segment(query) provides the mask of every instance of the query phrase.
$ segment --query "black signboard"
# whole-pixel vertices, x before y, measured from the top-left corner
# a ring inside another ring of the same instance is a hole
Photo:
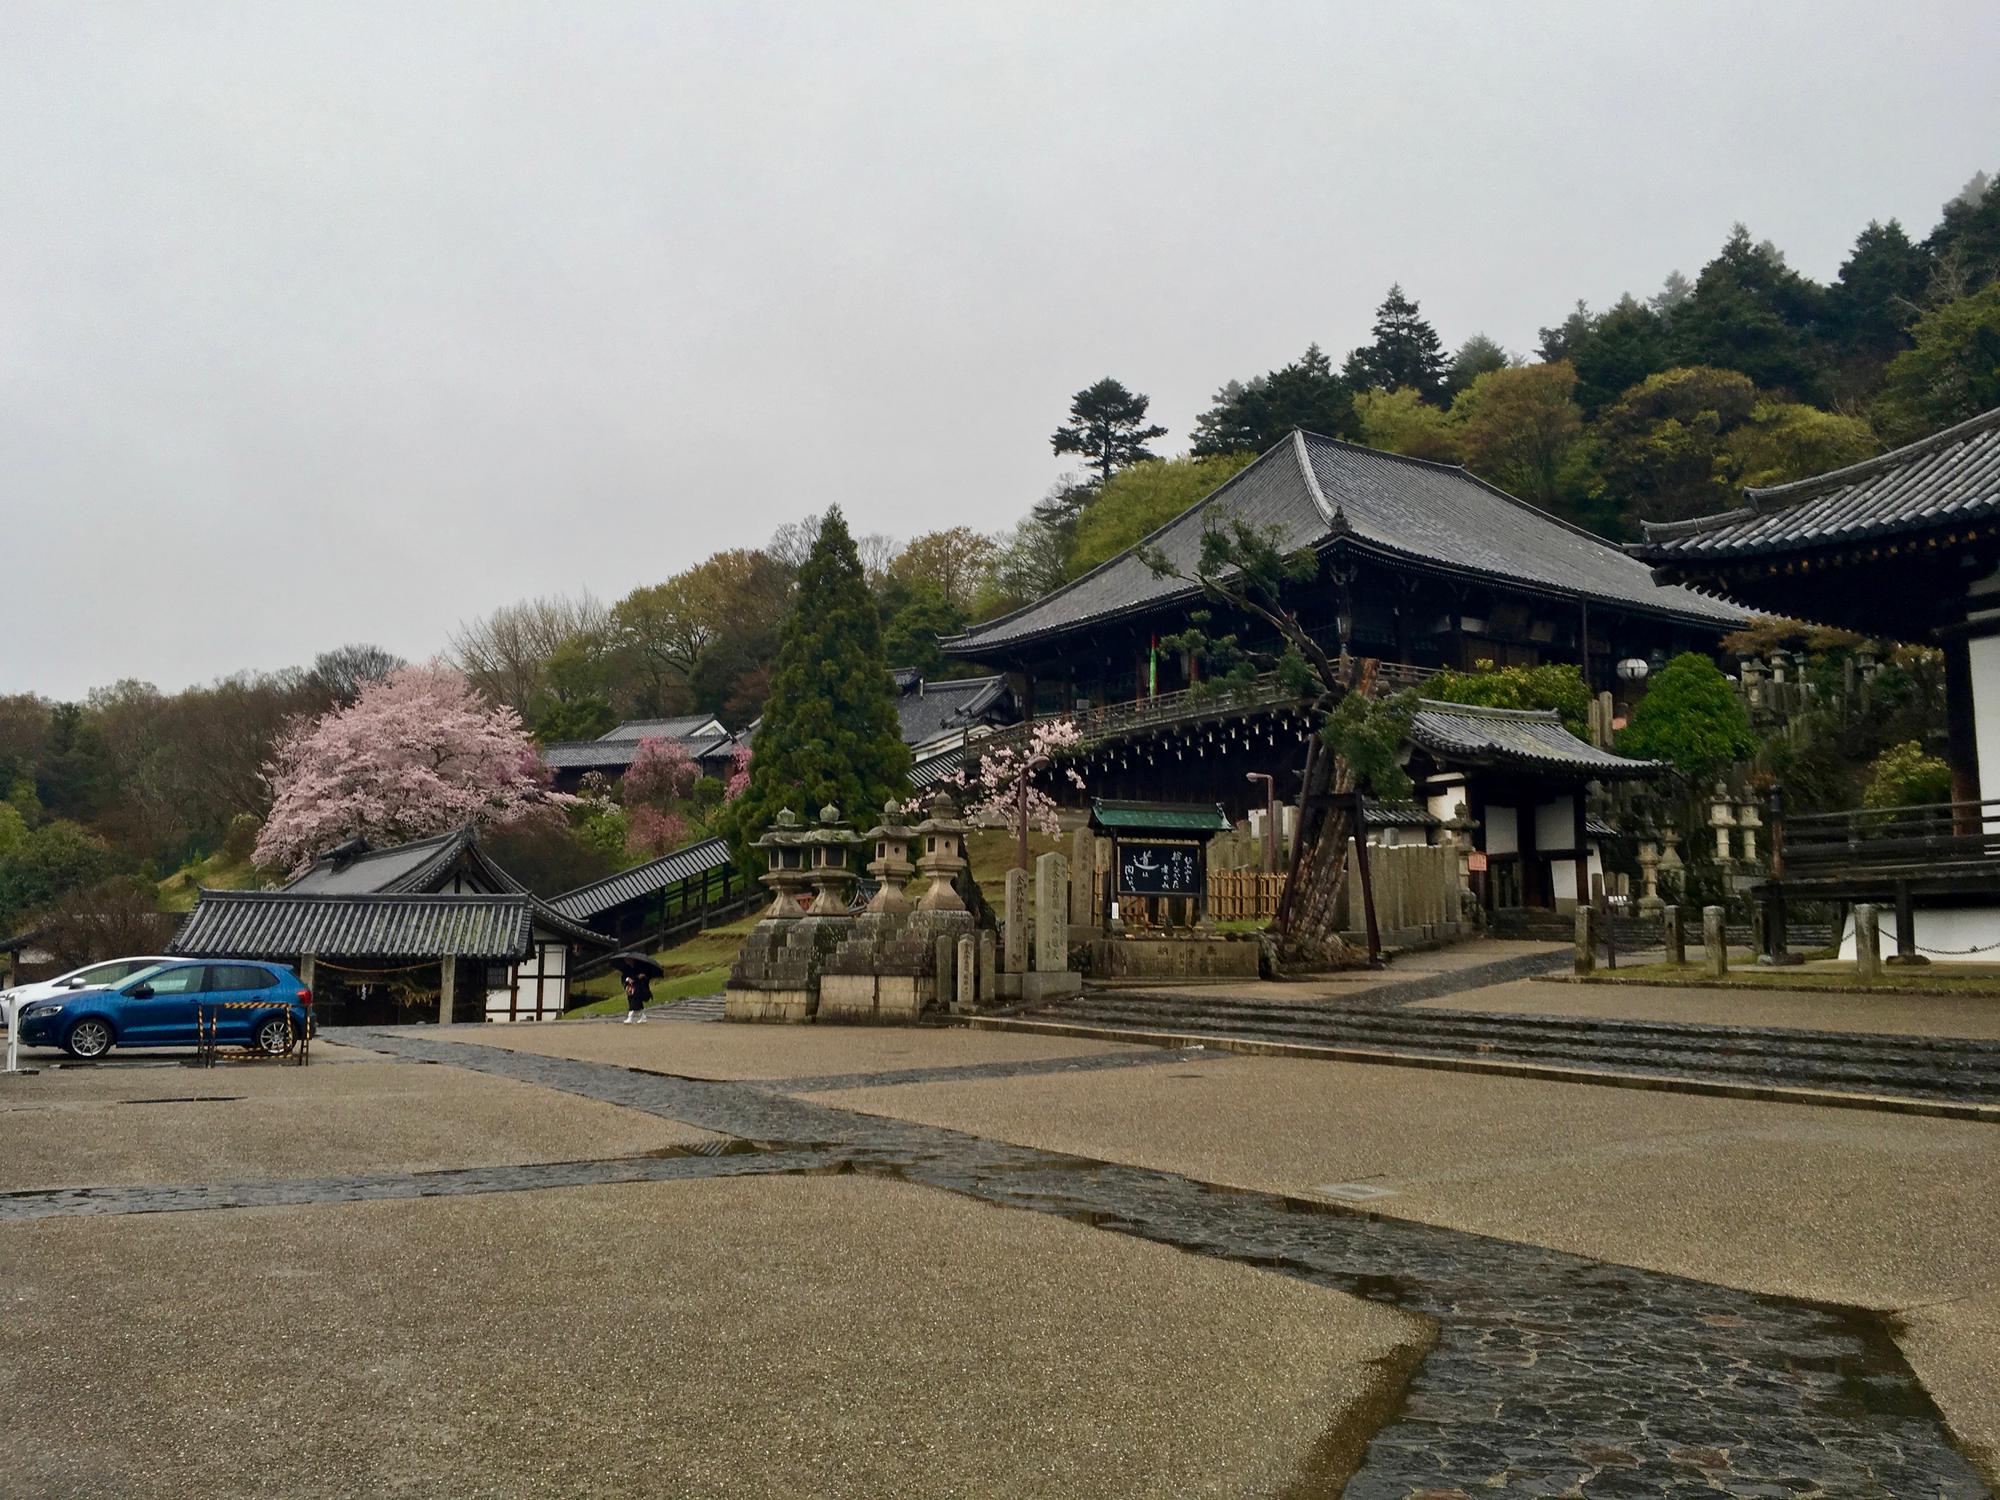
[[[1196,844],[1125,841],[1120,839],[1116,846],[1118,889],[1123,894],[1146,896],[1193,896],[1202,894],[1204,849]]]

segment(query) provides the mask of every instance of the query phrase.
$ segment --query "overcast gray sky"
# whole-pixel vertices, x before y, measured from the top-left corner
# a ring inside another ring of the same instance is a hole
[[[1482,329],[1521,352],[1580,295],[1597,304],[1700,268],[1738,218],[1825,279],[1868,219],[1898,216],[1918,235],[1975,169],[2000,167],[1999,29],[1991,3],[1742,5],[814,4],[76,4],[6,0],[0,28],[0,689],[69,696],[128,675],[171,689],[243,668],[279,668],[351,639],[426,657],[459,621],[521,596],[586,587],[608,599],[837,501],[858,532],[1010,526],[1061,470],[1046,441],[1075,389],[1108,372],[1150,395],[1176,450],[1216,385],[1284,363],[1315,339],[1337,358],[1362,339],[1387,284],[1400,279],[1451,345]]]

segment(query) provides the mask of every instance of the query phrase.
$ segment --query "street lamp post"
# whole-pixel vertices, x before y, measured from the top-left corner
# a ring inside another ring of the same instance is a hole
[[[1277,867],[1276,858],[1276,813],[1275,778],[1270,773],[1246,772],[1247,781],[1256,782],[1261,781],[1265,784],[1266,804],[1266,818],[1264,828],[1264,856],[1263,865],[1266,873],[1274,873]]]

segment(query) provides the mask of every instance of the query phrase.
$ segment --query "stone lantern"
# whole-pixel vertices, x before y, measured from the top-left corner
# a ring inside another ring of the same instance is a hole
[[[772,919],[795,919],[803,916],[796,895],[810,883],[811,875],[807,865],[806,835],[796,814],[787,807],[778,813],[772,828],[754,842],[753,847],[764,851],[767,869],[761,879],[774,893],[773,904],[760,915]]]
[[[1638,904],[1638,910],[1642,915],[1657,916],[1663,911],[1665,904],[1659,893],[1659,876],[1663,860],[1660,843],[1646,839],[1638,847],[1637,858],[1641,871],[1643,893]]]
[[[1757,843],[1758,830],[1763,827],[1757,805],[1757,797],[1753,794],[1745,799],[1738,810],[1738,825],[1741,831],[1742,859],[1747,864],[1755,864],[1758,858]]]
[[[956,808],[947,793],[940,792],[931,799],[927,817],[913,830],[920,843],[919,869],[931,882],[916,906],[920,912],[962,912],[966,907],[954,887],[955,876],[966,864],[963,841],[968,825],[958,819]]]
[[[1725,866],[1731,863],[1730,831],[1735,825],[1734,805],[1725,782],[1717,781],[1713,789],[1710,820],[1715,836],[1717,862]]]
[[[869,912],[880,914],[902,914],[912,909],[903,888],[915,871],[910,855],[911,842],[918,837],[917,830],[903,824],[904,810],[900,802],[893,798],[884,804],[881,823],[867,831],[864,837],[873,844],[873,856],[866,868],[878,881],[878,889],[866,908]]]
[[[860,877],[853,858],[857,838],[850,826],[842,820],[837,806],[830,804],[820,809],[818,825],[801,837],[811,854],[810,877],[817,894],[807,913],[813,916],[842,916],[847,913],[850,897]]]

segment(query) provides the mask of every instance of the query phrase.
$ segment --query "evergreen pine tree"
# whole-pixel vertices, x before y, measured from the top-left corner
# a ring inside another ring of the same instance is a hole
[[[901,741],[890,676],[881,645],[879,616],[851,536],[838,507],[828,510],[799,576],[797,590],[782,630],[770,695],[753,741],[749,788],[730,805],[730,829],[739,848],[759,836],[786,806],[808,821],[827,803],[837,804],[843,817],[864,829],[875,822],[886,799],[908,796],[909,749]]]
[[[1343,369],[1349,386],[1355,390],[1412,388],[1430,402],[1440,399],[1447,362],[1437,332],[1421,315],[1418,303],[1404,295],[1400,285],[1393,285],[1376,314],[1373,343],[1353,351]]]
[[[1107,377],[1076,393],[1070,409],[1070,420],[1051,435],[1052,449],[1057,455],[1076,454],[1083,456],[1097,471],[1099,483],[1107,482],[1115,471],[1127,465],[1157,457],[1145,446],[1150,440],[1167,434],[1166,427],[1146,424],[1149,397],[1129,390],[1114,378]]]

